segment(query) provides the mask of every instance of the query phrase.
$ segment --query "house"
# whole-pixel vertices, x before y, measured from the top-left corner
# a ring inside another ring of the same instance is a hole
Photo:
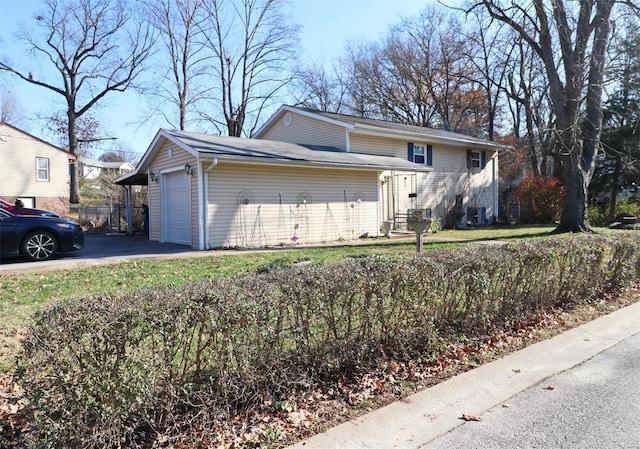
[[[77,158],[67,151],[38,138],[26,132],[6,123],[0,123],[0,199],[13,203],[17,199],[21,199],[25,206],[54,211],[63,216],[69,216],[69,200],[70,166]]]
[[[388,228],[407,229],[407,218],[417,211],[452,225],[482,225],[498,217],[498,152],[506,147],[495,143],[449,132],[287,106],[282,106],[260,129],[252,139],[217,136],[181,131],[159,130],[135,170],[114,181],[126,187],[138,184],[148,185],[150,240],[188,245],[198,249],[233,247],[252,247],[347,240],[384,234]]]
[[[455,133],[426,128],[283,105],[255,134],[254,138],[289,142],[304,145],[324,145],[333,147],[345,154],[368,154],[403,159],[424,169],[408,171],[400,169],[384,170],[379,177],[379,213],[382,220],[397,229],[406,228],[406,216],[419,209],[427,217],[436,218],[449,227],[486,224],[498,218],[498,151],[509,148],[492,142]]]
[[[134,169],[133,165],[128,162],[105,162],[89,158],[81,157],[79,159],[79,172],[80,176],[87,180],[93,180],[97,179],[102,175],[122,175],[128,173]]]
[[[156,135],[135,170],[117,179],[114,183],[126,186],[148,184],[149,232],[151,240],[189,245],[198,249],[298,244],[353,239],[363,236],[377,236],[380,229],[380,175],[385,172],[415,173],[428,167],[393,156],[349,152],[327,145],[304,145],[260,139],[248,139],[160,129]]]

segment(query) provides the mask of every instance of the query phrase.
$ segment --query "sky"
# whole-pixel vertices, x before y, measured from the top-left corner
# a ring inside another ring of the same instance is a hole
[[[342,55],[345,47],[349,42],[361,40],[372,41],[383,37],[391,26],[396,25],[404,18],[417,16],[432,0],[291,0],[286,12],[292,22],[301,26],[300,43],[302,57],[306,62],[329,66]],[[146,105],[145,100],[132,90],[122,93],[112,92],[102,100],[96,114],[106,134],[117,139],[116,145],[123,147],[140,157],[148,147],[158,129],[158,124],[139,124],[144,114]],[[20,67],[28,67],[31,61],[25,59],[25,47],[16,40],[17,33],[34,25],[34,15],[43,10],[44,0],[0,0],[0,57]],[[52,115],[55,110],[63,109],[63,97],[52,93],[44,88],[32,85],[0,71],[0,84],[13,93],[28,119],[25,130],[52,143],[57,143],[43,120],[38,120],[39,116]],[[104,142],[101,148],[94,151],[96,158],[112,144]]]

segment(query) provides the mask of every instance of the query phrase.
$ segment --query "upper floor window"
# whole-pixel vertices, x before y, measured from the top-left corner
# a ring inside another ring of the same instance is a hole
[[[432,166],[433,152],[432,145],[421,145],[412,143],[408,143],[408,160],[417,164]]]
[[[481,151],[483,152],[477,151],[467,150],[467,168],[472,168],[483,169],[486,165],[486,151]]]
[[[37,158],[37,181],[49,181],[50,177],[49,170],[49,158]]]

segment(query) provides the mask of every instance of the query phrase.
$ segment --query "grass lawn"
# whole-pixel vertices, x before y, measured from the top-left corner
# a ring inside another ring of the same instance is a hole
[[[328,391],[322,382],[316,384],[311,394],[304,389],[293,388],[291,395],[284,402],[258,401],[251,413],[225,414],[214,413],[203,417],[207,424],[192,428],[186,424],[195,422],[188,413],[176,417],[176,422],[186,425],[167,428],[163,437],[176,436],[171,432],[185,432],[185,438],[206,438],[219,439],[225,443],[243,440],[247,436],[246,429],[255,428],[262,432],[251,437],[251,447],[277,448],[283,446],[284,438],[291,442],[359,415],[364,412],[394,401],[486,362],[558,333],[638,300],[638,288],[626,290],[619,295],[605,294],[584,303],[565,302],[566,308],[561,306],[552,309],[552,302],[546,302],[545,298],[553,298],[557,291],[567,291],[582,297],[581,283],[577,287],[565,282],[557,283],[556,278],[543,270],[543,277],[533,277],[526,283],[523,273],[531,271],[531,260],[538,254],[545,255],[547,250],[554,255],[552,260],[558,264],[550,264],[548,259],[540,259],[537,265],[557,267],[556,273],[565,273],[573,267],[583,267],[579,278],[582,282],[592,276],[592,271],[584,269],[588,260],[597,260],[598,266],[593,265],[597,271],[602,263],[600,258],[587,259],[581,256],[596,254],[590,250],[599,248],[597,244],[592,247],[591,242],[600,242],[583,236],[563,242],[567,235],[552,235],[553,227],[511,227],[505,228],[476,229],[461,231],[446,231],[426,235],[423,243],[427,258],[431,255],[431,261],[439,261],[433,272],[435,277],[429,276],[429,260],[423,260],[425,266],[418,271],[418,279],[425,280],[436,279],[434,284],[419,282],[425,288],[437,288],[441,285],[453,293],[445,299],[439,300],[447,292],[439,290],[430,296],[443,304],[456,303],[457,299],[463,297],[467,303],[472,303],[477,296],[484,298],[479,301],[492,303],[492,298],[507,298],[501,304],[506,306],[489,308],[505,315],[515,297],[530,298],[519,296],[519,290],[506,290],[505,285],[517,285],[510,280],[521,280],[533,288],[525,291],[528,296],[537,286],[554,285],[554,290],[541,290],[537,298],[542,298],[533,315],[522,320],[517,313],[513,315],[517,321],[507,321],[503,328],[499,327],[490,335],[478,335],[476,331],[485,322],[492,322],[496,315],[486,315],[483,321],[472,321],[466,329],[465,334],[443,333],[433,353],[421,354],[410,360],[395,359],[393,353],[388,364],[364,364],[361,371],[351,378],[340,371],[332,381],[342,388]],[[95,310],[102,306],[100,296],[129,292],[145,287],[184,286],[196,282],[220,277],[259,273],[270,269],[289,266],[304,262],[306,264],[324,264],[348,258],[357,258],[369,255],[386,255],[391,257],[415,253],[415,240],[409,233],[405,238],[373,239],[309,248],[274,248],[263,250],[201,252],[195,257],[175,255],[175,259],[152,260],[145,259],[111,263],[107,261],[102,265],[86,267],[74,265],[47,268],[39,272],[21,271],[19,266],[12,272],[0,272],[0,319],[3,325],[0,329],[0,406],[2,406],[3,381],[7,391],[19,392],[4,396],[13,401],[20,398],[20,386],[14,384],[11,376],[15,367],[14,357],[19,347],[19,339],[34,312],[46,306],[62,300],[98,296],[97,302],[82,298],[76,306],[86,305],[85,309],[76,309],[75,316],[70,308],[59,311],[65,316],[78,318],[89,323],[85,329],[90,336],[95,328],[100,336],[96,339],[89,338],[90,343],[100,340],[111,344],[118,341],[119,325],[116,334],[106,334],[100,321],[84,320],[93,316],[120,324],[121,309],[108,309],[103,315]],[[223,317],[222,323],[236,322],[236,329],[228,335],[241,335],[237,349],[244,345],[248,348],[266,348],[273,343],[271,338],[285,342],[285,351],[289,342],[286,338],[295,338],[303,333],[289,334],[281,339],[270,336],[264,340],[264,329],[272,329],[261,325],[263,321],[253,321],[252,310],[249,301],[238,308],[239,315],[231,314],[233,320],[225,322],[226,307],[212,309],[213,315],[192,314],[194,309],[188,308],[183,310],[187,319],[178,319],[173,311],[169,316],[159,307],[161,321],[156,321],[156,308],[146,309],[152,314],[143,316],[142,326],[152,332],[153,342],[166,321],[186,324],[174,335],[189,335],[192,329],[200,329],[190,320],[194,316],[205,316],[205,327],[209,326],[211,317]],[[305,278],[306,273],[300,273],[300,278],[292,279],[290,273],[279,273],[278,282],[286,283],[299,281],[302,286],[316,286],[316,276],[321,276],[321,286],[339,285],[334,291],[327,288],[323,295],[318,295],[315,289],[310,294],[313,298],[308,315],[316,318],[315,311],[324,310],[330,301],[342,295],[351,296],[350,285],[334,283],[346,272],[344,266],[334,266],[308,272],[309,277]],[[488,240],[509,241],[544,239],[540,246],[517,246],[520,255],[512,260],[507,257],[498,268],[505,277],[496,278],[493,264],[487,264],[484,251],[473,250],[460,256],[449,253],[428,253],[432,250],[454,248],[464,245],[479,245]],[[409,280],[405,274],[412,269],[415,261],[398,257],[397,264],[382,265],[384,269],[368,271],[367,264],[362,265],[365,271],[357,270],[359,274],[355,295],[362,299],[368,297],[361,292],[376,275],[383,292],[394,292],[397,285],[412,285],[413,274]],[[103,354],[93,346],[86,346],[87,360],[95,360],[93,374],[99,373],[97,377],[90,377],[91,370],[84,368],[92,363],[81,364],[82,368],[72,373],[73,395],[77,392],[75,385],[80,385],[79,379],[90,379],[88,383],[92,392],[96,384],[101,385],[105,357],[91,358],[96,354]],[[507,280],[496,290],[488,290],[490,297],[476,295],[477,289],[468,287],[487,276],[497,280]],[[28,424],[24,402],[18,402],[18,413],[8,408],[11,425],[18,423],[18,433]],[[443,265],[447,267],[446,272],[461,272],[464,276],[454,278],[453,285],[463,285],[462,289],[450,290],[438,276]],[[46,360],[40,365],[36,365],[35,374],[47,376],[54,363]],[[237,287],[222,286],[212,297],[222,299],[220,304],[227,306],[228,289]],[[248,290],[248,299],[260,294],[273,285],[263,284],[253,284],[253,290]],[[76,402],[79,422],[85,423],[86,400]],[[360,310],[362,318],[371,315],[370,303],[362,302],[352,310]],[[315,321],[305,327],[293,321],[286,325],[285,329],[313,329]],[[42,334],[38,337],[45,341],[54,340],[61,328],[51,327],[53,334]],[[257,339],[246,338],[248,321],[257,325],[250,329],[257,329]],[[435,311],[440,309],[425,309],[422,315],[428,318],[446,314]],[[475,259],[483,265],[469,264],[470,270],[459,269],[469,259]],[[345,314],[331,314],[330,329],[336,315],[344,322],[354,323],[352,319],[344,320]],[[470,316],[475,316],[475,308],[461,308],[458,312]],[[42,410],[56,410],[57,404],[42,402]],[[269,301],[261,311],[269,315],[275,310]],[[68,396],[62,403],[67,410],[72,405],[74,396]],[[412,299],[416,304],[427,303],[424,294]],[[394,301],[396,313],[405,314],[405,308],[396,306],[404,303]],[[404,324],[393,331],[393,335],[402,335],[405,329]],[[216,402],[215,398],[202,403],[207,410]],[[622,231],[601,230],[602,235],[615,235]],[[225,351],[226,340],[222,340],[222,346],[217,347],[215,354]],[[64,418],[61,422],[75,429],[75,422]],[[195,346],[188,344],[181,354],[188,354]],[[283,379],[291,378],[293,370],[286,369]],[[197,289],[201,286],[192,286],[180,290],[185,292]],[[629,248],[637,248],[636,241],[632,247],[621,245],[626,249],[624,254],[629,254]],[[146,375],[132,376],[126,379],[146,379]],[[150,352],[152,359],[156,358],[155,343]],[[612,243],[602,241],[603,247],[613,248]],[[215,360],[207,357],[210,348],[201,354],[207,354],[201,360]],[[386,276],[389,268],[399,276]],[[216,341],[221,328],[213,328]],[[118,381],[118,385],[125,385],[128,392],[129,382]],[[291,405],[292,412],[287,408],[281,409],[280,404]],[[140,299],[146,308],[148,297],[133,299]],[[176,384],[181,392],[184,383],[180,380]],[[173,371],[162,368],[154,372],[161,373]],[[58,347],[63,353],[69,342]],[[402,302],[405,298],[401,295],[392,297]],[[304,297],[306,293],[302,293],[300,304],[306,304]],[[304,420],[301,424],[293,420],[294,416]],[[321,357],[319,361],[321,365],[326,363],[327,358]],[[241,388],[231,392],[234,398],[237,391],[246,391]],[[417,329],[423,330],[426,322],[422,322]],[[152,322],[158,323],[159,327],[147,325]],[[130,366],[118,362],[114,366]],[[122,427],[114,427],[118,432],[122,433]],[[153,399],[152,404],[164,403]],[[383,299],[393,298],[385,293]],[[574,260],[572,255],[575,251],[578,258]],[[43,359],[34,356],[33,362]],[[57,368],[67,369],[64,363]],[[243,285],[247,280],[243,278],[239,280]],[[277,366],[271,363],[259,366]],[[178,411],[169,407],[169,413]],[[585,252],[576,251],[577,247],[585,250]],[[393,369],[393,376],[389,375],[389,369]],[[299,318],[307,312],[296,314]],[[497,324],[504,322],[497,317]],[[484,271],[481,267],[487,267],[490,271]],[[182,301],[182,295],[178,295],[178,301]],[[280,304],[296,304],[289,301]],[[112,391],[110,387],[100,391]],[[571,293],[567,293],[569,298],[574,298]],[[192,335],[201,335],[194,330]],[[65,374],[58,379],[67,379]],[[113,354],[109,348],[105,353]],[[249,352],[247,360],[253,358]],[[290,310],[286,305],[282,310]],[[412,308],[410,301],[407,310]],[[218,372],[214,369],[205,372]],[[301,404],[300,412],[296,407]],[[9,443],[18,443],[10,439]],[[22,386],[29,387],[29,382]],[[358,341],[366,341],[365,337]],[[510,274],[511,267],[515,267]]]
[[[17,346],[20,331],[28,322],[31,315],[41,307],[57,300],[94,295],[108,295],[147,287],[178,286],[217,277],[250,273],[273,266],[284,266],[303,261],[310,263],[324,263],[346,258],[377,254],[390,255],[415,252],[415,239],[409,235],[407,239],[379,239],[345,245],[300,249],[279,249],[230,254],[223,251],[215,251],[211,256],[160,260],[140,260],[83,268],[76,268],[42,272],[12,273],[0,273],[0,321],[3,325],[0,329],[0,371],[10,368]],[[424,236],[424,251],[456,246],[462,243],[447,241],[460,239],[478,241],[490,239],[507,241],[548,237],[553,227],[536,227],[481,228],[468,230],[442,231]]]

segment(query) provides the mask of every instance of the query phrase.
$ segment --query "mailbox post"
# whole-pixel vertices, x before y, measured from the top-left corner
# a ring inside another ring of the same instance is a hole
[[[412,215],[408,217],[407,224],[415,231],[416,235],[416,249],[417,253],[422,253],[423,249],[423,240],[422,242],[423,233],[431,226],[432,220],[429,218],[423,217],[421,210],[416,210]]]

